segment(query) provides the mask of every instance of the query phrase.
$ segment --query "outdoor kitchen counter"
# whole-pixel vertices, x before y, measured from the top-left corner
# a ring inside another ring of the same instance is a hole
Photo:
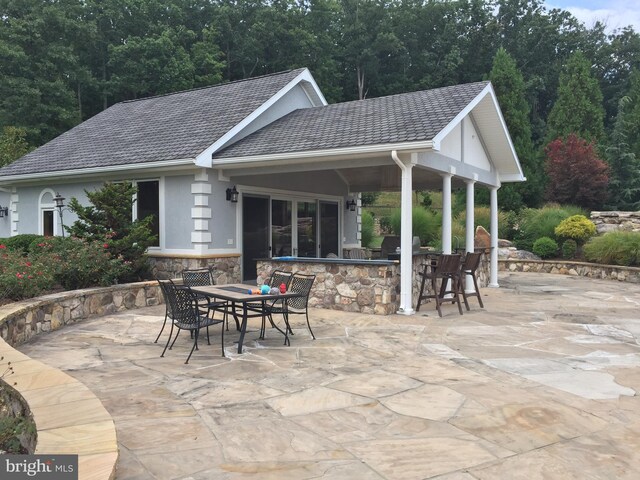
[[[258,283],[260,284],[267,280],[274,269],[317,275],[309,299],[309,306],[347,311],[388,315],[397,312],[399,305],[400,281],[400,264],[398,260],[368,260],[333,258],[276,257],[257,260]],[[435,252],[425,250],[413,252],[413,305],[415,306],[419,292],[421,278],[418,273],[423,271],[423,266],[428,260],[427,256]],[[483,259],[479,273],[481,287],[485,286],[488,275],[488,266],[487,255],[483,255]]]

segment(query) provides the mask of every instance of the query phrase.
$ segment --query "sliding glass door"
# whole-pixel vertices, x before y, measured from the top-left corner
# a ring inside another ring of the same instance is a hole
[[[297,251],[296,256],[301,257],[311,257],[313,258],[318,256],[318,251],[317,247],[318,243],[317,234],[317,202],[296,201],[297,206],[296,211]]]

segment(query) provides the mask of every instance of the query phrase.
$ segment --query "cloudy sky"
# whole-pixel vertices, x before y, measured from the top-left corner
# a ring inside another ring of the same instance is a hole
[[[592,27],[596,20],[600,20],[606,23],[608,31],[630,25],[633,25],[635,32],[640,32],[640,0],[546,0],[546,5],[551,8],[555,7],[562,8],[569,11],[588,27]]]

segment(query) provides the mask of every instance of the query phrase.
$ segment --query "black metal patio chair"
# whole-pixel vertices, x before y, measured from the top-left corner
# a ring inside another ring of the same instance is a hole
[[[313,339],[315,340],[315,336],[311,328],[308,313],[308,302],[311,289],[315,280],[315,275],[307,275],[294,273],[291,278],[287,291],[301,294],[301,296],[289,298],[285,302],[278,300],[269,305],[265,305],[265,313],[268,317],[272,325],[274,325],[273,319],[273,315],[278,314],[282,314],[285,322],[285,344],[289,344],[288,334],[293,334],[289,321],[289,315],[305,315],[308,328]]]
[[[203,268],[201,269],[186,269],[182,271],[183,285],[193,287],[215,285],[215,281],[210,268]],[[225,317],[228,307],[227,301],[221,301],[205,296],[207,295],[196,294],[199,308],[208,315],[211,313],[213,317],[216,312],[221,312]],[[228,315],[227,318],[227,331],[228,329]]]
[[[202,328],[206,328],[207,334],[207,342],[210,346],[209,326],[218,324],[222,324],[221,333],[221,346],[222,356],[225,357],[224,348],[224,325],[226,316],[221,320],[212,318],[207,315],[203,315],[198,305],[198,299],[189,286],[177,285],[170,280],[164,283],[162,290],[167,307],[166,312],[166,316],[172,320],[170,334],[161,356],[163,358],[167,349],[172,350],[181,330],[188,330],[193,333],[194,343],[184,364],[188,364],[194,350],[198,350],[198,343],[199,333]],[[171,343],[172,334],[174,327],[178,329],[175,337]]]

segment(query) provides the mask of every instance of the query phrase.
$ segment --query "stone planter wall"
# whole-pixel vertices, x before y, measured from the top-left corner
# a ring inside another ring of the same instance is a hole
[[[204,256],[200,257],[192,256],[171,256],[148,254],[153,276],[162,279],[172,279],[181,277],[182,271],[186,269],[195,269],[213,267],[213,273],[216,284],[220,284],[237,283],[241,281],[241,256],[236,254],[217,256]]]
[[[51,454],[78,454],[78,479],[83,480],[111,480],[115,478],[115,470],[118,457],[118,449],[115,426],[110,415],[91,391],[79,381],[63,372],[31,359],[13,348],[40,334],[59,329],[64,325],[115,312],[160,304],[163,300],[157,282],[153,281],[58,293],[13,303],[0,307],[0,357],[13,364],[14,374],[10,377],[18,394],[24,399],[33,416],[37,431],[37,442],[34,453]],[[75,407],[84,409],[80,420],[73,413]],[[88,402],[93,406],[87,410]],[[62,396],[61,391],[69,393]]]
[[[40,333],[56,330],[64,325],[85,319],[125,310],[155,305],[164,302],[157,282],[150,281],[99,288],[94,288],[58,293],[21,301],[0,307],[0,336],[10,345],[17,346],[27,341]]]
[[[609,212],[591,212],[591,219],[596,226],[598,234],[601,234],[613,231],[629,231],[640,232],[640,211],[634,212],[611,211]]]
[[[583,262],[532,260],[506,259],[501,259],[499,262],[499,271],[524,272],[554,273],[602,279],[614,280],[633,283],[640,283],[640,268],[636,267],[627,267],[595,264]]]

